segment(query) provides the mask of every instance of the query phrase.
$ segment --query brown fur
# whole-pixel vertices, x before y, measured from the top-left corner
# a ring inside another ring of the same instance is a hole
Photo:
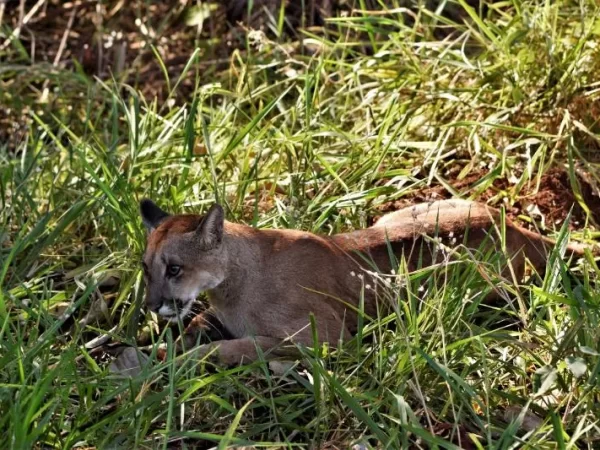
[[[172,216],[166,219],[154,232],[150,234],[147,243],[147,252],[155,252],[169,236],[190,232],[196,229],[199,224],[201,218],[198,216],[184,215],[186,216]]]
[[[205,217],[191,215],[163,216],[161,210],[154,210],[161,218],[150,233],[144,261],[152,275],[148,277],[147,302],[152,309],[170,311],[164,304],[179,296],[187,298],[196,292],[197,285],[212,285],[207,291],[211,307],[208,313],[198,316],[187,329],[182,344],[188,348],[196,342],[201,332],[209,327],[211,313],[218,319],[232,339],[198,347],[196,351],[200,357],[216,350],[221,362],[230,364],[259,357],[258,348],[272,356],[289,355],[291,350],[281,345],[286,343],[313,344],[313,337],[309,322],[310,313],[314,314],[320,343],[327,341],[334,345],[356,333],[360,292],[364,290],[364,311],[367,316],[376,317],[378,311],[377,296],[372,288],[377,282],[371,272],[389,273],[392,268],[390,245],[395,256],[406,260],[409,270],[445,262],[449,259],[439,249],[439,242],[449,247],[456,247],[464,243],[467,250],[473,252],[487,248],[500,249],[498,234],[500,227],[499,212],[482,204],[460,200],[448,200],[406,208],[385,216],[372,228],[330,236],[321,236],[297,230],[260,230],[222,220],[222,210],[214,206]],[[506,220],[505,253],[510,260],[501,273],[518,283],[524,274],[526,256],[538,272],[544,269],[553,241],[518,227]],[[161,277],[165,259],[174,258],[184,267],[181,279],[174,283]],[[581,255],[581,248],[573,245],[568,248],[570,254]]]

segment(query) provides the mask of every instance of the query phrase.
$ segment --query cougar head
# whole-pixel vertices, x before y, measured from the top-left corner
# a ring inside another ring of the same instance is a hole
[[[169,215],[149,199],[140,202],[140,209],[143,222],[148,230],[147,246],[143,258],[143,266],[146,289],[146,304],[149,309],[170,320],[176,320],[188,314],[194,301],[201,292],[215,288],[225,279],[225,271],[227,256],[223,243],[224,225],[224,212],[220,205],[214,204],[204,216],[190,215]]]

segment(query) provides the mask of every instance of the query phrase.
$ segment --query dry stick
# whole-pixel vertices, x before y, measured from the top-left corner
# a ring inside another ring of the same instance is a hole
[[[63,52],[66,46],[66,43],[73,24],[75,15],[77,11],[76,6],[72,10],[67,26],[64,32],[52,65],[54,68],[57,67]],[[49,79],[45,79],[42,89],[41,102],[46,102],[48,95],[48,89]]]
[[[5,7],[7,0],[0,0],[0,26],[2,25],[5,8]]]
[[[85,343],[84,346],[87,349],[93,349],[102,345],[103,345],[112,339],[114,335],[118,330],[118,326],[114,325],[107,333],[96,337]]]
[[[102,72],[103,50],[104,49],[103,40],[104,36],[103,29],[103,21],[102,6],[99,1],[96,5],[96,14],[97,20],[95,23],[96,29],[99,34],[98,38],[99,46],[98,44],[97,60],[96,75],[100,75]]]
[[[67,39],[73,24],[75,15],[77,11],[77,7],[74,7],[69,18],[68,24],[66,29],[62,37],[59,47],[58,51],[53,62],[53,66],[57,66],[59,62],[63,52],[66,46]]]
[[[10,44],[13,39],[19,36],[22,29],[31,19],[39,9],[47,0],[38,0],[38,1],[27,14],[23,18],[19,20],[19,24],[12,32],[3,43],[0,47],[0,50],[5,50]],[[23,12],[25,0],[21,0],[20,11]]]
[[[25,1],[27,0],[20,0],[19,5],[19,14],[18,23],[19,28],[23,25],[25,6]],[[19,36],[19,34],[17,34],[17,39]]]

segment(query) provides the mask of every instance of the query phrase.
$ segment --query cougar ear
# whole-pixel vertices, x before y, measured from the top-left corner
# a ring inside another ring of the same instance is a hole
[[[222,207],[218,204],[213,204],[210,208],[197,228],[196,233],[200,240],[202,247],[206,249],[210,249],[215,247],[221,243],[223,237],[224,221],[224,212]]]
[[[170,215],[164,211],[151,200],[149,199],[143,199],[140,203],[140,211],[142,218],[143,223],[150,232],[159,226],[161,222]]]

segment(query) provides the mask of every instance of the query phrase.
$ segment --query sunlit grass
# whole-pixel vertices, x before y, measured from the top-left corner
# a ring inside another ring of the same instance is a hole
[[[413,280],[406,289],[390,288],[385,299],[396,304],[392,314],[366,326],[353,341],[338,351],[310,352],[282,376],[273,374],[265,363],[225,369],[183,358],[158,362],[154,354],[141,374],[128,380],[109,374],[110,349],[89,343],[106,334],[105,342],[146,345],[174,338],[144,308],[139,260],[146,240],[136,204],[148,196],[172,212],[202,212],[216,199],[224,205],[228,219],[263,228],[294,228],[329,234],[368,226],[383,204],[413,197],[425,186],[442,185],[453,195],[475,199],[490,189],[489,204],[509,207],[529,194],[550,167],[565,166],[577,190],[575,171],[583,168],[598,181],[597,166],[584,160],[598,132],[586,113],[596,105],[599,68],[597,11],[593,2],[520,3],[495,5],[488,19],[473,18],[444,39],[435,39],[427,26],[432,20],[449,21],[423,10],[414,23],[404,23],[398,12],[331,19],[327,36],[310,35],[317,53],[302,53],[265,37],[246,53],[232,55],[230,69],[204,79],[194,54],[181,77],[197,77],[197,87],[185,102],[161,103],[141,98],[134,89],[107,81],[85,80],[65,71],[52,82],[60,86],[64,76],[83,96],[68,111],[59,89],[54,107],[30,108],[27,135],[15,149],[0,144],[0,412],[2,448],[71,448],[76,445],[103,448],[205,448],[241,445],[275,448],[338,446],[345,449],[358,442],[369,448],[595,448],[598,444],[599,293],[596,284],[599,268],[590,258],[572,270],[557,261],[539,282],[521,288],[501,283],[512,303],[483,305],[484,283],[473,263],[410,274],[400,271],[397,278]],[[567,229],[547,222],[545,233],[565,238]],[[591,224],[569,237],[588,240],[594,230]],[[446,280],[419,291],[419,281],[430,277]],[[472,174],[481,175],[460,189],[454,183]],[[348,30],[363,31],[364,43]],[[180,80],[168,83],[175,93]],[[17,40],[11,50],[20,55]]]

